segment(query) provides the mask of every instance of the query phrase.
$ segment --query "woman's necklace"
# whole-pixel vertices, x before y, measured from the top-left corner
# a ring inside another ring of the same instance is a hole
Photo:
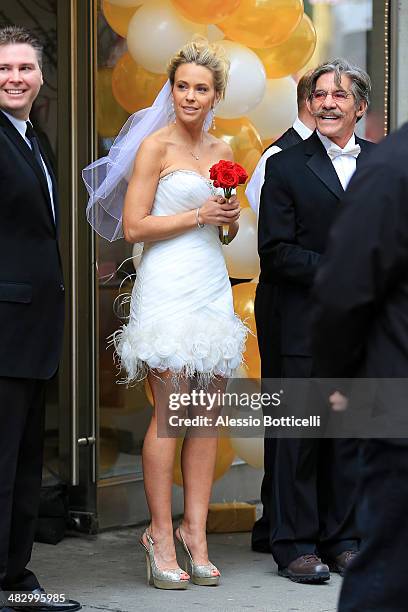
[[[200,159],[201,147],[203,143],[203,137],[202,137],[198,147],[198,154],[194,153],[194,151],[190,150],[189,151],[191,156],[197,161],[201,160]]]

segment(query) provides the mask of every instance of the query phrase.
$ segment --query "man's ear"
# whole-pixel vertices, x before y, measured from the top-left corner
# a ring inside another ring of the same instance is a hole
[[[367,105],[366,101],[361,101],[359,107],[356,112],[356,116],[360,118],[361,117],[364,115],[367,109]]]
[[[310,102],[309,98],[306,98],[305,102],[306,104],[306,106],[310,114],[313,115],[313,113],[311,105],[311,100]]]

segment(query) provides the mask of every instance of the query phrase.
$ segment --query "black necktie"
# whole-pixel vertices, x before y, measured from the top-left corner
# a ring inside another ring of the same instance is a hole
[[[47,181],[47,178],[42,160],[39,146],[37,137],[35,132],[31,124],[32,123],[27,122],[26,136],[31,143],[32,151],[36,160]]]

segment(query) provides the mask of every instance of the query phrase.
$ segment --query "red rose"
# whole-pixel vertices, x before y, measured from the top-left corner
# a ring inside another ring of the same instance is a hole
[[[243,184],[247,181],[248,177],[247,173],[243,167],[239,164],[237,162],[235,165],[235,170],[237,173],[239,177],[239,184]]]
[[[225,167],[219,171],[217,177],[217,181],[222,188],[236,188],[239,183],[239,176],[235,170],[236,169],[232,169]]]

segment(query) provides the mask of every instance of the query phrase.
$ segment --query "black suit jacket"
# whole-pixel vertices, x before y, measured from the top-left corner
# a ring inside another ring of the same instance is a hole
[[[343,201],[343,210],[331,233],[327,253],[317,274],[314,295],[317,304],[314,315],[314,356],[322,376],[384,378],[408,378],[408,123],[387,138],[376,149],[354,175]],[[387,403],[390,411],[397,408],[389,395]],[[403,395],[396,399],[403,402],[406,414],[406,387]]]
[[[266,164],[265,181],[261,194],[258,230],[258,241],[262,279],[277,284],[277,306],[281,320],[280,355],[290,356],[311,356],[310,328],[311,308],[311,288],[321,256],[325,250],[330,228],[340,208],[340,201],[344,192],[333,165],[315,131],[308,139],[268,159]],[[373,144],[357,137],[356,142],[362,147],[357,164],[362,162]]]
[[[44,174],[38,165],[30,148],[6,116],[0,110],[0,191],[1,195],[0,218],[0,376],[36,379],[48,379],[56,372],[60,356],[64,318],[64,289],[60,255],[57,240],[58,202],[54,176],[42,150],[42,154],[53,180],[53,194],[57,223],[54,222],[48,188]]]

